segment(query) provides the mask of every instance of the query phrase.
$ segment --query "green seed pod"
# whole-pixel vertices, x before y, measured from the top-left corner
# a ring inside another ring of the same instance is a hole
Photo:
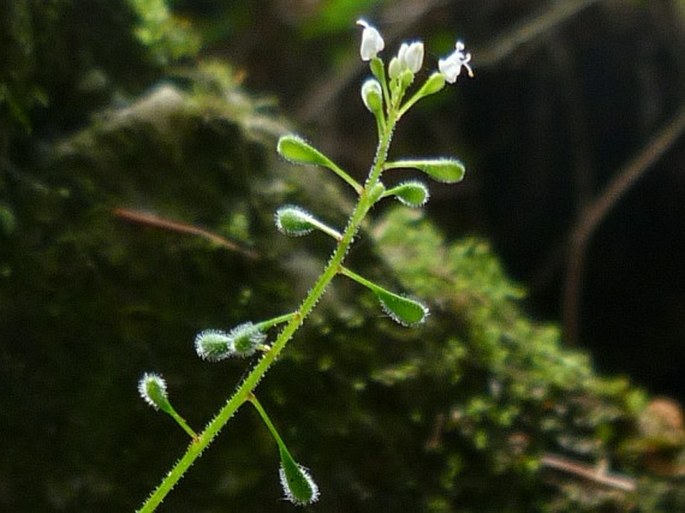
[[[417,169],[425,173],[435,180],[445,183],[454,183],[462,180],[465,173],[465,167],[459,160],[451,158],[435,159],[405,160],[386,163],[385,169],[393,169],[402,168]]]
[[[279,231],[284,234],[290,236],[302,236],[312,232],[315,228],[313,222],[314,218],[308,211],[296,206],[288,205],[280,208],[276,211],[275,218],[275,223]]]
[[[281,465],[279,472],[280,480],[286,499],[295,505],[308,505],[318,500],[319,496],[319,490],[317,485],[307,470],[302,466],[296,463],[286,450],[280,449]]]
[[[165,380],[159,375],[155,373],[145,373],[138,382],[138,390],[141,398],[156,410],[160,410],[170,414],[174,410],[169,403]]]
[[[329,158],[324,155],[300,137],[292,134],[280,137],[277,146],[277,151],[282,157],[291,162],[297,164],[305,164],[329,167],[333,165]]]
[[[287,205],[278,209],[275,215],[275,222],[278,230],[286,235],[293,236],[303,236],[315,229],[322,231],[336,240],[340,240],[342,236],[338,231],[320,221],[307,211],[297,206]]]
[[[403,204],[409,207],[416,208],[421,207],[426,204],[429,197],[429,190],[423,183],[416,181],[407,181],[387,191],[385,195],[388,196],[392,195]]]
[[[197,435],[181,416],[175,411],[168,398],[165,381],[160,375],[153,373],[145,373],[141,378],[138,384],[138,390],[141,397],[156,410],[160,410],[172,417],[177,424],[193,439],[196,439]]]
[[[398,57],[393,57],[390,61],[388,68],[388,75],[392,81],[396,79],[400,76],[402,70],[401,63]]]
[[[429,77],[420,89],[417,94],[420,98],[434,94],[442,90],[445,86],[445,79],[443,75],[439,72],[435,72]]]
[[[233,339],[230,335],[222,331],[209,329],[201,332],[195,337],[195,348],[199,357],[208,361],[219,361],[229,357],[234,353]]]
[[[260,345],[262,345],[266,339],[266,334],[251,322],[247,322],[233,328],[228,335],[232,339],[233,355],[240,357],[246,357],[250,356],[256,352]]]
[[[423,323],[429,314],[429,308],[419,301],[412,299],[393,293],[381,288],[374,290],[374,291],[380,302],[383,309],[395,322],[408,327]]]
[[[424,322],[429,313],[429,308],[419,301],[391,292],[345,267],[341,265],[340,272],[371,290],[378,298],[384,311],[395,321],[405,326],[412,326]]]
[[[298,136],[291,134],[280,137],[277,146],[277,151],[282,157],[291,162],[297,164],[321,166],[329,169],[338,175],[342,179],[355,189],[359,193],[363,189],[352,177],[325,155]]]

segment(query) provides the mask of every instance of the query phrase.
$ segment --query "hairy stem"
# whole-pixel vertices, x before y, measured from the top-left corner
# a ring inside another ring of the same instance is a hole
[[[142,513],[149,513],[155,510],[195,461],[211,443],[235,413],[250,397],[263,377],[322,297],[331,281],[339,272],[345,257],[364,219],[374,202],[370,197],[370,191],[379,183],[397,119],[396,111],[391,110],[379,141],[372,168],[347,225],[336,247],[322,273],[303,301],[287,323],[276,339],[273,345],[264,355],[238,387],[235,392],[204,429],[191,443],[183,456],[174,466],[137,512]]]

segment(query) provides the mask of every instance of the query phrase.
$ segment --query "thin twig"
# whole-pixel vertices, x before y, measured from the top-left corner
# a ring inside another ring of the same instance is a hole
[[[477,67],[483,67],[495,65],[508,58],[523,45],[528,43],[544,35],[550,30],[565,22],[584,9],[600,1],[601,0],[577,0],[575,1],[565,1],[554,3],[553,7],[547,8],[542,12],[525,21],[513,29],[496,38],[493,42],[482,48],[473,50],[473,55],[477,57]]]
[[[540,462],[542,466],[552,468],[564,472],[569,473],[584,479],[606,486],[619,489],[628,492],[633,492],[637,489],[635,479],[621,475],[607,472],[602,466],[594,466],[583,464],[567,458],[550,453],[546,453],[542,458]]]
[[[244,255],[252,259],[256,259],[260,256],[253,251],[239,246],[235,243],[227,239],[201,228],[188,224],[170,220],[151,214],[135,210],[120,208],[113,209],[113,215],[121,219],[131,222],[175,232],[183,233],[200,236],[219,246]]]
[[[671,121],[656,134],[640,152],[621,169],[600,195],[583,210],[575,227],[571,232],[563,302],[563,323],[565,340],[570,345],[576,344],[578,337],[580,298],[586,253],[589,242],[596,229],[606,216],[618,203],[630,189],[671,147],[685,131],[685,106]]]
[[[565,22],[579,12],[600,0],[576,0],[561,2],[526,21],[496,39],[491,43],[472,52],[477,58],[477,67],[492,66],[507,58],[522,45],[543,35],[548,31]],[[298,117],[308,122],[320,116],[358,74],[359,74],[365,65],[356,58],[340,66],[335,72],[334,76],[326,76],[302,97],[307,99]],[[398,23],[387,34],[387,43],[392,44],[398,39],[400,34],[406,33],[408,26],[417,24],[426,16],[436,9],[451,2],[444,0],[431,0],[419,3],[408,1],[400,5],[392,3],[381,15],[384,20]],[[403,13],[401,17],[396,16],[399,12]],[[406,15],[410,9],[412,15]]]

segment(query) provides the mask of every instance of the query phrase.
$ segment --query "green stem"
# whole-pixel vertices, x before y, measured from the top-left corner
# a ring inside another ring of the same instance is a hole
[[[250,394],[248,399],[252,404],[257,411],[276,442],[280,450],[284,450],[288,452],[284,442],[283,441],[268,415],[254,394]]]
[[[360,195],[362,191],[362,186],[347,173],[335,163],[329,160],[329,168],[348,184]]]
[[[339,272],[343,261],[360,227],[363,220],[373,204],[369,199],[369,193],[379,181],[384,167],[397,118],[397,112],[391,108],[382,136],[379,140],[375,158],[367,180],[340,240],[324,270],[295,313],[286,315],[291,316],[271,347],[253,368],[215,417],[211,420],[200,434],[196,436],[183,455],[172,468],[167,475],[139,509],[137,513],[151,513],[155,510],[195,461],[213,441],[229,420],[246,401],[250,400],[250,396],[271,366],[321,298],[332,280]]]
[[[265,331],[276,325],[281,324],[287,322],[291,320],[296,316],[298,312],[292,312],[258,323],[254,326],[261,331]]]
[[[371,290],[372,292],[381,291],[385,290],[376,284],[366,279],[358,274],[347,268],[341,265],[339,272]]]
[[[192,439],[196,439],[197,435],[194,430],[192,430],[183,417],[182,417],[173,409],[167,413],[177,422],[177,423]]]
[[[342,236],[338,231],[314,218],[312,218],[309,222],[319,230],[336,240],[339,241],[341,240]]]

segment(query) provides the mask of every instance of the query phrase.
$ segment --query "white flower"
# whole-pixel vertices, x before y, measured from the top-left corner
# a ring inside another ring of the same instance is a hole
[[[391,60],[388,71],[391,79],[397,78],[404,70],[409,70],[413,73],[418,72],[422,67],[424,55],[424,46],[422,42],[418,41],[410,44],[406,43],[402,43],[397,56]]]
[[[361,19],[356,23],[364,28],[360,50],[360,54],[363,61],[368,61],[376,57],[379,52],[383,50],[385,44],[382,37],[376,28],[370,25],[365,20]]]
[[[452,83],[456,82],[457,79],[461,72],[462,67],[466,68],[469,76],[473,78],[473,72],[468,63],[471,61],[471,54],[463,51],[465,47],[461,41],[457,41],[455,47],[455,51],[445,59],[439,59],[439,70],[447,82]]]

